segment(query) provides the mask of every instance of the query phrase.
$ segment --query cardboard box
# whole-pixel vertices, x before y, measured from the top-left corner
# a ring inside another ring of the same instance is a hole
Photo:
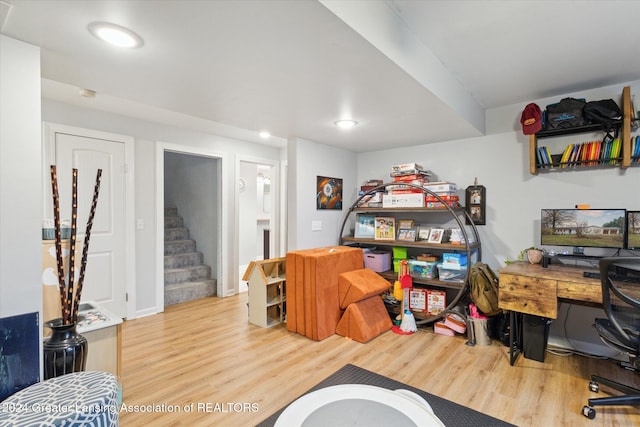
[[[383,272],[387,271],[391,269],[391,253],[386,251],[372,251],[370,252],[364,253],[364,266],[376,272]]]
[[[430,201],[425,203],[425,207],[430,208],[445,208],[447,205],[451,207],[457,207],[459,206],[459,202],[447,202],[446,204],[439,202],[432,202]]]
[[[443,253],[442,256],[443,263],[457,264],[462,266],[466,266],[467,262],[467,255],[462,253]]]
[[[456,192],[457,188],[455,183],[443,182],[429,182],[424,185],[424,188],[436,193],[447,192]]]
[[[409,193],[407,194],[387,194],[383,195],[383,208],[406,207],[424,207],[425,203],[424,196],[422,193]]]
[[[414,162],[415,163],[409,163],[394,165],[392,167],[392,171],[395,172],[410,171],[419,170],[423,170],[422,166]]]

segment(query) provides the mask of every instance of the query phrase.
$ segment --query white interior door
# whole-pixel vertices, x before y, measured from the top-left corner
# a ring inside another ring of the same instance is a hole
[[[126,294],[126,233],[125,222],[126,202],[125,143],[79,135],[55,132],[53,140],[53,147],[49,147],[53,153],[56,166],[60,199],[61,220],[71,218],[72,182],[72,168],[78,169],[78,195],[76,256],[75,273],[79,273],[86,228],[92,202],[97,170],[102,168],[102,174],[97,207],[90,236],[90,242],[81,301],[94,301],[120,317],[127,317]],[[51,184],[46,191],[51,202]],[[52,208],[44,211],[52,213]]]

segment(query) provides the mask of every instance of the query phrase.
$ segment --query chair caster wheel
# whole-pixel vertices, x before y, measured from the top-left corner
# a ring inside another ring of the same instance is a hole
[[[589,406],[584,406],[582,409],[582,415],[590,419],[594,419],[596,415],[596,412],[594,408]]]
[[[594,381],[590,381],[589,386],[589,388],[591,391],[596,393],[599,392],[599,385],[598,383]]]

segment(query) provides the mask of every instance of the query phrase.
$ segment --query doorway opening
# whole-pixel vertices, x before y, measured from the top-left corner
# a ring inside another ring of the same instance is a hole
[[[276,166],[252,161],[239,161],[238,199],[238,224],[239,232],[238,245],[239,277],[242,278],[250,262],[277,257],[278,237],[275,211],[276,179]],[[238,292],[245,292],[249,289],[247,282],[240,279]]]
[[[221,262],[222,198],[221,194],[222,160],[221,156],[201,150],[167,144],[159,144],[157,160],[157,242],[157,274],[156,303],[158,311],[162,311],[165,306],[200,298],[218,295],[223,296],[220,288],[222,271]]]

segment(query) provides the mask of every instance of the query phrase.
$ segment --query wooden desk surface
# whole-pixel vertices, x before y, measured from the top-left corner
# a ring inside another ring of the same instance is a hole
[[[602,304],[601,280],[583,277],[583,272],[587,270],[597,271],[593,269],[555,264],[550,264],[547,269],[538,264],[531,264],[527,262],[519,262],[511,264],[500,270],[499,293],[499,306],[503,309],[552,318],[557,318],[557,305],[558,299],[584,304]]]

